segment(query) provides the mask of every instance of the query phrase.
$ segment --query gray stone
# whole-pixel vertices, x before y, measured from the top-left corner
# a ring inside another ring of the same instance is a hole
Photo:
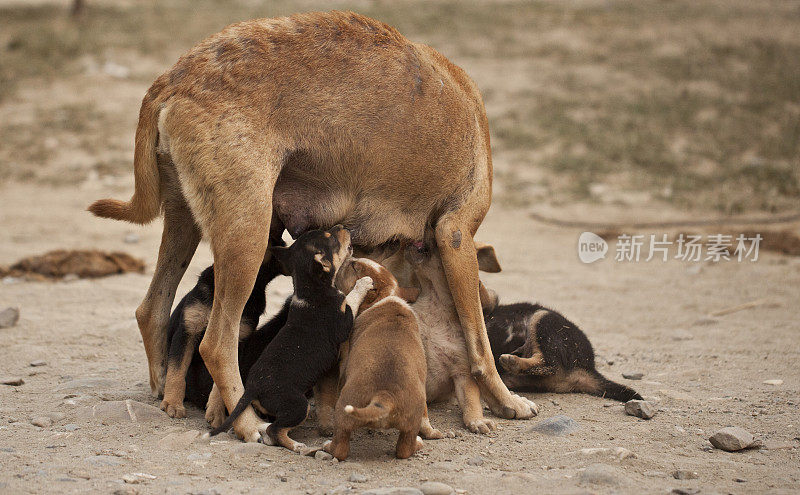
[[[696,479],[700,476],[696,471],[686,470],[677,470],[673,471],[672,475],[675,479],[680,480],[687,480]]]
[[[579,475],[579,479],[580,483],[588,484],[611,485],[618,485],[617,471],[610,466],[603,464],[592,464],[584,469]]]
[[[145,422],[165,419],[166,415],[160,408],[147,404],[135,401],[129,399],[125,401],[127,403],[131,418],[132,421],[137,422]]]
[[[111,424],[130,421],[135,422],[145,422],[164,419],[167,416],[159,408],[128,399],[123,401],[108,401],[95,405],[92,409],[92,417],[104,424]]]
[[[265,444],[258,442],[251,442],[249,443],[240,443],[234,447],[233,452],[238,455],[251,455],[256,454],[263,453],[267,447]]]
[[[701,490],[697,488],[676,488],[671,491],[672,494],[679,495],[695,495],[701,492]]]
[[[45,416],[37,416],[32,419],[31,422],[32,425],[44,428],[51,426],[52,422],[52,421],[49,417]]]
[[[98,466],[118,466],[124,464],[116,457],[108,455],[95,455],[85,458],[84,457],[84,461],[93,465]]]
[[[477,456],[466,461],[467,464],[473,466],[483,466],[484,462],[485,462],[483,458],[481,456]]]
[[[120,384],[113,380],[101,378],[84,378],[82,379],[78,379],[70,380],[58,386],[55,390],[61,392],[67,391],[70,392],[84,391],[96,389],[109,389],[117,386]]]
[[[1,311],[0,312],[0,328],[9,328],[15,326],[19,320],[20,312],[18,308],[8,307]]]
[[[454,489],[450,486],[446,484],[439,482],[432,481],[424,482],[420,489],[424,495],[450,495],[454,493]]]
[[[194,453],[187,455],[187,459],[191,461],[201,461],[210,459],[212,457],[212,453],[208,452],[204,453]]]
[[[568,434],[579,429],[579,424],[574,420],[568,416],[564,415],[557,415],[539,422],[529,429],[529,431],[537,432],[542,434],[554,436],[559,436]]]
[[[328,461],[333,459],[333,456],[327,452],[323,450],[319,450],[314,453],[314,458],[318,460]]]
[[[159,448],[169,450],[180,450],[188,448],[201,433],[197,430],[190,430],[182,432],[172,433],[159,440],[158,445]]]
[[[640,380],[643,378],[644,374],[641,372],[628,371],[630,372],[623,372],[622,374],[623,378],[631,380]]]
[[[383,487],[379,488],[375,488],[362,492],[362,495],[424,495],[423,492],[418,489],[411,487]]]
[[[639,400],[630,400],[625,405],[625,410],[626,414],[644,419],[651,419],[656,413],[655,407],[647,401]]]
[[[718,431],[708,439],[715,448],[732,452],[746,449],[754,444],[754,436],[744,429],[739,427],[727,427]]]
[[[10,377],[6,376],[4,377],[0,377],[0,384],[12,386],[20,386],[25,383],[23,378],[19,377]]]
[[[370,480],[369,476],[364,475],[360,473],[359,473],[354,472],[350,474],[349,478],[348,478],[350,482],[357,483],[364,483]]]
[[[76,424],[73,424],[71,423],[69,424],[64,425],[64,430],[70,432],[76,431],[77,430],[81,428]]]
[[[31,367],[37,367],[46,366],[47,364],[47,362],[43,360],[36,360],[29,363]]]

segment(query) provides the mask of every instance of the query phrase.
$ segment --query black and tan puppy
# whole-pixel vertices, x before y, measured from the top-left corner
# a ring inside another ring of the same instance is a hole
[[[485,322],[497,368],[509,389],[521,392],[583,393],[623,401],[642,398],[638,393],[630,388],[607,379],[596,370],[594,351],[589,339],[579,327],[561,314],[538,304],[522,303],[499,305],[496,293],[482,286],[481,297]],[[486,271],[499,272],[500,266],[495,257],[494,250],[490,245],[479,245],[479,258],[495,269]]]
[[[343,262],[352,251],[349,232],[339,225],[328,231],[313,230],[301,235],[290,248],[271,248],[273,255],[293,277],[294,293],[289,309],[286,323],[266,347],[250,370],[246,380],[244,394],[226,421],[210,433],[215,435],[229,429],[240,414],[253,404],[263,413],[274,417],[275,421],[266,427],[266,436],[259,437],[266,443],[277,444],[298,452],[306,446],[290,439],[287,432],[303,422],[308,412],[306,393],[318,382],[320,378],[338,364],[340,347],[350,336],[355,315],[366,294],[372,287],[372,280],[366,277],[358,280],[352,291],[346,296],[334,286],[336,274]],[[247,442],[258,438],[245,438]]]
[[[442,438],[442,434],[431,426],[428,417],[425,390],[427,370],[426,359],[416,317],[408,303],[415,301],[419,293],[417,289],[402,288],[389,270],[373,260],[360,258],[352,260],[353,278],[371,277],[374,286],[361,305],[341,368],[342,372],[339,379],[342,388],[335,407],[335,437],[323,447],[340,461],[348,458],[352,431],[362,427],[400,430],[395,452],[398,458],[406,459],[422,446],[418,434],[426,438]]]
[[[198,403],[204,394],[207,398],[209,392],[205,392],[210,378],[205,366],[197,351],[200,342],[203,338],[212,308],[214,293],[214,264],[202,272],[195,287],[189,291],[179,303],[171,315],[167,329],[169,346],[163,400],[160,407],[171,417],[186,417],[183,402],[188,390],[190,402],[204,408],[206,403]],[[265,292],[267,284],[282,273],[283,268],[276,260],[271,259],[261,265],[252,291],[244,307],[239,328],[239,338],[240,342],[248,337],[258,325],[259,318],[263,314],[266,304]],[[274,239],[272,244],[285,245],[281,239]]]

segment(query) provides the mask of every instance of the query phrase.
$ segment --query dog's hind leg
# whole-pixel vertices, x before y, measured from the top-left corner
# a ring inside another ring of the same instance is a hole
[[[136,311],[136,315],[149,365],[149,378],[151,390],[156,396],[162,396],[164,389],[164,377],[166,369],[167,343],[167,326],[177,287],[194,254],[201,237],[201,233],[183,196],[173,168],[164,157],[158,160],[160,165],[164,216],[164,224],[162,238],[155,270],[145,298]]]
[[[346,459],[349,455],[350,447],[350,441],[352,432],[353,431],[343,426],[337,425],[333,439],[327,442],[325,442],[322,449],[334,456],[337,460],[342,461]]]
[[[396,457],[400,459],[406,459],[422,448],[424,444],[418,435],[416,430],[399,431],[400,432],[396,446]]]
[[[474,378],[470,376],[459,375],[453,378],[455,391],[457,400],[462,411],[462,418],[465,426],[473,433],[487,434],[496,429],[494,421],[487,419],[483,416],[483,409],[481,403],[480,389]]]
[[[436,243],[439,249],[448,284],[459,318],[467,346],[472,374],[481,384],[487,395],[487,402],[494,413],[501,417],[522,419],[529,418],[537,413],[538,409],[534,403],[525,398],[511,393],[501,379],[496,368],[485,325],[481,306],[477,254],[473,236],[483,216],[476,214],[477,218],[471,218],[468,206],[464,205],[461,209],[445,215],[438,220],[435,229]]]
[[[427,403],[424,408],[424,413],[422,418],[419,432],[421,437],[425,439],[440,439],[445,437],[440,430],[436,429],[432,426],[430,422],[428,412]]]
[[[280,404],[275,415],[275,421],[266,429],[266,434],[271,442],[298,453],[302,452],[306,448],[305,444],[292,440],[288,435],[289,431],[293,428],[300,425],[306,419],[309,409],[309,404],[303,395],[279,401],[277,398],[272,399]]]

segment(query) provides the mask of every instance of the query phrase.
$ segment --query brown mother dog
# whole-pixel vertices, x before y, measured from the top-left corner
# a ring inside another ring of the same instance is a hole
[[[164,212],[164,229],[157,265],[148,293],[136,312],[149,363],[151,390],[161,394],[165,367],[166,329],[175,290],[203,234],[210,240],[215,263],[215,291],[212,312],[199,350],[230,411],[244,392],[236,361],[239,320],[267,247],[270,231],[281,233],[285,227],[294,237],[309,229],[342,224],[352,231],[353,245],[368,249],[392,240],[421,240],[427,228],[433,231],[467,343],[472,370],[509,419],[533,416],[532,402],[510,393],[497,374],[485,328],[479,298],[478,268],[473,238],[490,205],[492,176],[488,124],[479,90],[464,72],[428,46],[411,42],[387,25],[354,13],[330,12],[248,21],[232,25],[198,44],[155,81],[143,99],[136,136],[134,163],[136,187],[131,201],[99,200],[89,208],[95,215],[144,224]],[[251,439],[259,423],[251,408],[234,425],[238,436]]]

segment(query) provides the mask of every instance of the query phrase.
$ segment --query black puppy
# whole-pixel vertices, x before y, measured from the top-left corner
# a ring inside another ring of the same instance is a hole
[[[634,399],[643,399],[638,393],[630,388],[607,379],[596,370],[594,353],[591,343],[579,327],[559,313],[537,304],[525,303],[498,305],[493,309],[484,307],[486,325],[495,362],[503,380],[511,390],[526,392],[555,392],[559,393],[580,392],[625,402]]]
[[[212,307],[214,292],[214,270],[212,265],[202,272],[195,287],[188,292],[179,303],[173,312],[168,323],[167,338],[169,343],[166,376],[163,400],[160,407],[171,417],[185,417],[184,398],[203,409],[206,405],[213,381],[197,351],[207,326]],[[239,340],[244,340],[252,333],[265,309],[266,303],[265,290],[268,283],[283,272],[283,266],[273,258],[260,267],[253,290],[244,308],[240,325]],[[281,239],[271,239],[273,245],[286,246]]]
[[[288,248],[271,248],[273,255],[293,277],[294,290],[285,325],[266,347],[250,370],[246,380],[244,394],[226,421],[211,432],[211,436],[228,430],[239,415],[252,404],[261,412],[274,417],[275,421],[268,426],[262,442],[280,445],[296,452],[306,447],[288,437],[288,431],[305,421],[308,411],[306,392],[314,386],[320,378],[338,363],[340,347],[349,337],[357,311],[366,294],[372,287],[372,281],[367,277],[359,279],[351,292],[346,296],[333,285],[337,271],[352,251],[349,232],[339,225],[328,231],[314,230],[303,234]]]

